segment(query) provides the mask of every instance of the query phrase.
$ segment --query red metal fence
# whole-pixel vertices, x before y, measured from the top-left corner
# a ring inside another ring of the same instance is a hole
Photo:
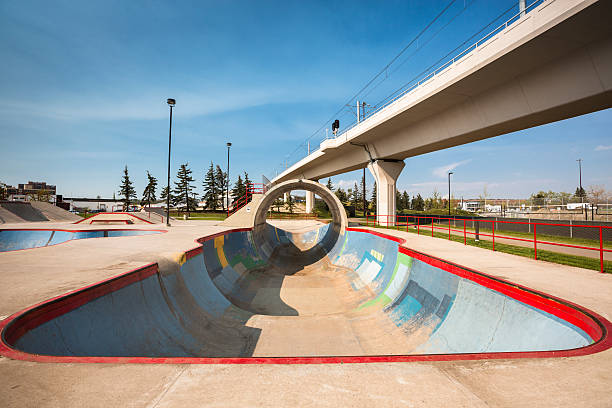
[[[246,191],[243,196],[236,199],[232,204],[232,208],[228,207],[227,211],[229,216],[243,207],[252,200],[252,196],[255,194],[265,194],[267,188],[265,184],[261,183],[249,183],[246,187]]]
[[[599,252],[600,264],[600,272],[604,273],[604,253],[611,253],[612,249],[604,248],[604,235],[608,237],[612,236],[612,226],[585,225],[554,223],[490,220],[473,220],[448,217],[434,216],[392,215],[367,215],[365,221],[367,226],[380,226],[401,228],[405,226],[407,232],[411,226],[416,229],[417,234],[423,232],[434,236],[434,230],[448,231],[448,239],[451,240],[451,235],[459,236],[463,235],[464,245],[467,245],[467,236],[473,236],[477,240],[482,236],[491,238],[493,250],[495,252],[495,239],[503,239],[533,243],[534,259],[538,260],[538,244],[543,244],[555,246],[574,248]],[[559,242],[540,240],[537,237],[538,226],[544,227],[590,228],[595,241],[599,241],[599,247],[593,247]],[[529,230],[533,232],[533,238],[524,238],[513,236],[503,235],[495,231],[497,223],[499,229],[500,224],[518,224],[529,225]],[[471,222],[477,225],[475,232],[468,230],[466,225]],[[483,232],[479,231],[481,227],[491,231]],[[457,222],[462,226],[462,230],[457,228]]]

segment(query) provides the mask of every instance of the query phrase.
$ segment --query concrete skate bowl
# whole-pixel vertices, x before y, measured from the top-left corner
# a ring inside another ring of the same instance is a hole
[[[300,244],[322,240],[327,231],[321,230],[298,236],[275,227],[267,227],[269,243],[276,242],[269,255],[256,246],[253,231],[247,228],[224,232],[202,238],[199,245],[183,254],[174,265],[152,264],[32,307],[11,316],[0,323],[2,334],[0,354],[14,359],[47,362],[166,363],[330,363],[555,357],[591,354],[610,348],[610,322],[595,313],[566,301],[533,291],[401,246],[401,240],[372,231],[348,228],[334,247],[320,263],[286,275],[274,265],[274,250],[284,243],[296,241]]]
[[[158,230],[73,230],[51,229],[0,229],[0,252],[5,252],[51,246],[74,240],[94,238],[122,237],[155,234],[165,232]]]

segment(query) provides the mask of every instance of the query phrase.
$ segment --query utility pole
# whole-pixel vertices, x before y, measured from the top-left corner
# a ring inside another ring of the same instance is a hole
[[[525,0],[519,0],[519,7],[520,15],[522,18],[525,14],[526,4]]]
[[[357,117],[357,123],[360,123],[360,104],[358,100],[357,100],[356,104],[357,110],[356,109]]]
[[[581,203],[583,203],[584,202],[583,197],[583,191],[581,177],[581,165],[582,159],[578,159],[576,160],[579,164],[579,191],[581,199]]]
[[[451,175],[455,173],[449,171],[448,176],[448,193],[449,191],[448,198],[448,212],[449,218],[451,215]]]

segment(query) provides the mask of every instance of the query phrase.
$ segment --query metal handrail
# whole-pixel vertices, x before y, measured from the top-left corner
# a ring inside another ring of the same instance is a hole
[[[448,239],[451,240],[451,232],[463,233],[464,241],[464,245],[467,245],[467,235],[474,235],[478,241],[479,236],[488,237],[492,237],[493,251],[495,251],[495,238],[533,243],[534,255],[534,259],[538,260],[538,248],[537,244],[574,248],[599,252],[600,256],[600,272],[604,273],[604,253],[612,253],[612,249],[604,248],[603,230],[612,230],[612,226],[598,225],[565,224],[561,223],[532,222],[478,219],[472,219],[473,222],[486,224],[491,223],[491,233],[481,232],[478,228],[473,232],[467,230],[466,223],[467,219],[463,218],[447,217],[432,215],[421,216],[411,215],[402,215],[366,214],[366,226],[371,226],[383,225],[387,227],[406,227],[406,232],[411,227],[415,227],[419,236],[421,233],[421,229],[425,227],[421,220],[431,221],[431,226],[429,229],[433,238],[435,230],[440,230],[448,231]],[[538,226],[557,226],[573,228],[589,228],[594,229],[598,232],[599,240],[599,247],[593,247],[557,242],[538,240],[536,231]],[[533,239],[529,239],[504,235],[496,234],[495,229],[495,224],[520,224],[533,226]],[[463,229],[451,228],[451,220],[455,222],[457,221],[463,221]],[[440,225],[442,221],[448,221],[448,226],[434,226],[434,222]]]

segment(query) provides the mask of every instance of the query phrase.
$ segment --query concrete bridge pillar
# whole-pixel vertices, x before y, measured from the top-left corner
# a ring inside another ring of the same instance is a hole
[[[315,197],[315,193],[312,191],[306,191],[306,213],[312,213],[313,209],[314,209]],[[313,180],[311,181],[318,182],[318,180],[317,180]]]
[[[283,202],[286,203],[288,202],[288,195],[290,194],[289,192],[285,192],[283,195]]]
[[[308,191],[306,193],[306,213],[312,213],[314,206],[315,196],[314,192]]]
[[[398,177],[405,165],[404,161],[395,161],[377,160],[370,163],[368,167],[376,181],[377,190],[376,205],[376,211],[378,223],[391,226],[395,225],[396,203],[396,181]]]

